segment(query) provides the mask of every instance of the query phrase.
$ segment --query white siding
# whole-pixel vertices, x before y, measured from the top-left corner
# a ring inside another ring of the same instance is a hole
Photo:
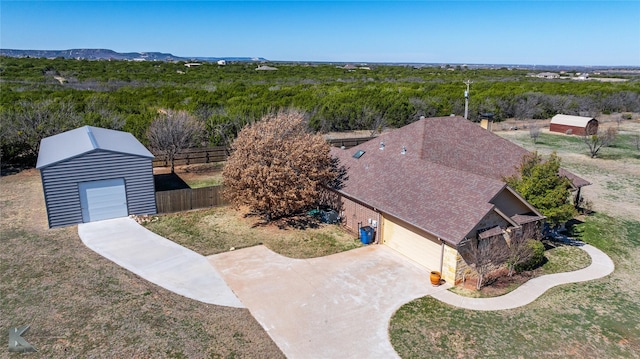
[[[83,221],[88,222],[122,217],[126,217],[128,214],[127,200],[126,195],[125,182],[123,178],[84,182],[79,183],[79,188]]]
[[[442,244],[435,241],[413,230],[407,225],[400,223],[402,222],[392,220],[383,216],[383,243],[422,266],[430,270],[440,271],[442,252]]]

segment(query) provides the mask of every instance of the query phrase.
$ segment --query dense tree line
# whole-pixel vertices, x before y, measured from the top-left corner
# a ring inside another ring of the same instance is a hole
[[[254,122],[266,114],[285,108],[297,108],[310,114],[309,124],[316,131],[336,131],[358,129],[374,130],[383,126],[398,127],[424,116],[442,116],[464,113],[463,80],[471,79],[470,120],[478,119],[478,113],[493,112],[497,120],[509,118],[527,119],[549,118],[558,113],[592,115],[611,112],[640,112],[640,80],[631,76],[627,82],[607,83],[591,81],[545,80],[527,76],[528,71],[503,69],[480,69],[397,66],[372,66],[368,69],[350,68],[327,64],[272,64],[278,71],[256,71],[255,63],[240,63],[223,66],[207,63],[194,67],[186,67],[184,63],[68,60],[62,59],[0,58],[0,115],[2,119],[1,140],[3,163],[24,159],[32,160],[38,137],[64,131],[78,125],[87,124],[130,131],[145,144],[148,127],[162,110],[185,111],[202,122],[210,144],[229,143],[245,124]],[[52,112],[49,117],[38,115],[43,112]],[[34,132],[28,136],[20,131]],[[31,123],[24,118],[32,116]]]

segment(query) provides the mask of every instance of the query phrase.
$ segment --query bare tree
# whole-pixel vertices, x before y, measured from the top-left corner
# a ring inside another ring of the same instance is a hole
[[[536,117],[541,111],[541,94],[533,93],[527,93],[522,97],[518,99],[514,106],[514,117],[519,120],[532,119]]]
[[[34,158],[38,155],[40,141],[44,138],[69,130],[76,128],[82,125],[82,118],[75,110],[71,103],[65,101],[59,102],[50,100],[40,101],[41,102],[20,101],[16,110],[6,112],[3,119],[2,124],[4,135],[3,141],[3,146],[12,147],[11,151],[13,156],[19,157]]]
[[[523,225],[521,228],[516,229],[512,232],[508,241],[508,258],[506,262],[508,269],[508,276],[512,276],[517,266],[528,261],[533,255],[533,250],[529,244],[529,241],[534,240],[539,240],[541,235],[540,231],[539,222],[532,222]]]
[[[470,238],[465,238],[458,246],[458,251],[466,262],[475,270],[477,277],[476,289],[481,289],[484,284],[487,274],[503,265],[509,257],[509,248],[502,233],[496,234],[489,234],[495,230],[491,229],[484,233],[480,233],[474,237]]]
[[[204,130],[202,123],[193,118],[184,111],[178,111],[168,110],[153,121],[148,129],[147,134],[152,151],[158,154],[163,155],[170,164],[171,168],[171,173],[174,173],[175,167],[175,156],[182,150],[194,146],[201,137]]]
[[[624,119],[623,115],[622,114],[618,114],[615,116],[615,120],[617,124],[617,129],[619,132],[620,128],[620,127]]]
[[[607,128],[609,129],[603,130],[599,129],[596,134],[590,135],[583,135],[583,141],[587,146],[589,150],[591,158],[595,158],[600,149],[607,146],[611,145],[615,141],[617,137],[617,130],[612,127]]]
[[[267,221],[292,215],[316,203],[324,186],[330,185],[338,175],[330,154],[330,147],[321,135],[308,133],[304,118],[304,114],[298,111],[288,110],[265,116],[261,120],[242,129],[232,145],[233,152],[226,162],[223,172],[223,181],[226,187],[226,196],[234,205],[246,205],[255,213],[263,216]]]
[[[640,151],[640,133],[634,133],[636,134],[632,135],[632,142],[634,146],[635,144],[636,149]]]
[[[529,134],[535,144],[536,144],[541,132],[540,127],[540,126],[537,122],[531,122],[529,125]]]
[[[356,120],[356,125],[361,129],[368,129],[370,132],[370,137],[373,137],[376,133],[380,133],[384,128],[386,124],[386,120],[381,112],[369,106],[364,106],[361,110],[360,114]]]

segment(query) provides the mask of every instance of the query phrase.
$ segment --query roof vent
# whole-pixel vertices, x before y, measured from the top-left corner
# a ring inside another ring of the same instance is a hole
[[[381,141],[380,144],[379,148],[380,150],[384,150],[385,145],[383,141]]]
[[[402,149],[401,154],[404,154],[402,155],[406,154],[407,151],[405,146],[403,146]]]
[[[98,144],[94,135],[92,131],[90,126],[85,126],[87,131],[88,136],[92,145],[94,149],[96,149],[98,148]]]

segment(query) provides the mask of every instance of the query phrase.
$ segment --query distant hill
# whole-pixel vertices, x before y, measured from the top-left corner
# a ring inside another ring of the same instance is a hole
[[[139,52],[121,53],[106,49],[80,49],[58,50],[28,50],[6,49],[0,49],[0,56],[15,57],[54,58],[81,59],[94,60],[117,60],[140,61],[191,61],[196,60],[210,62],[214,62],[219,60],[234,61],[268,61],[263,58],[237,57],[179,57],[168,53],[154,52]]]

